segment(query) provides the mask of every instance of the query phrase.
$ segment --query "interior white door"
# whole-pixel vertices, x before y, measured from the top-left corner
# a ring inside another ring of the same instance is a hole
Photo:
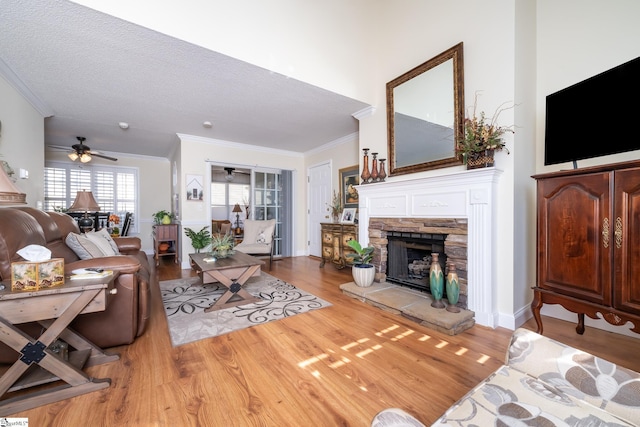
[[[321,257],[321,222],[330,222],[330,211],[332,180],[332,169],[330,163],[323,163],[309,168],[308,173],[308,239],[309,255]]]

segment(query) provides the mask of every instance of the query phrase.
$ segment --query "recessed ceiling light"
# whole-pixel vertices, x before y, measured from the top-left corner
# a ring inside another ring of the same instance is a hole
[[[204,122],[203,123],[203,127],[208,128],[212,128],[212,123],[210,121],[206,121]]]
[[[129,124],[126,122],[119,122],[119,124],[118,124],[121,129],[125,130],[129,128]]]

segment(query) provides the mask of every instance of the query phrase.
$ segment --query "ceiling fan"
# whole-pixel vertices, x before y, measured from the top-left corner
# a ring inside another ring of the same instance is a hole
[[[77,139],[80,143],[72,145],[72,149],[75,150],[68,153],[68,157],[73,161],[75,161],[79,159],[82,163],[86,163],[92,160],[92,156],[98,157],[113,161],[119,160],[116,158],[104,155],[97,151],[92,151],[89,146],[85,145],[84,142],[87,138],[78,136]]]

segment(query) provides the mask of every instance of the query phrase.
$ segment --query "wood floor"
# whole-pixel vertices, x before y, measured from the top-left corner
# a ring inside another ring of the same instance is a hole
[[[273,262],[272,274],[332,303],[330,307],[175,348],[171,344],[157,287],[153,288],[151,321],[145,334],[132,345],[114,349],[122,355],[119,361],[90,368],[90,374],[98,378],[111,377],[113,385],[106,389],[13,415],[28,418],[31,426],[367,426],[378,411],[388,407],[401,407],[429,425],[452,404],[503,363],[511,331],[502,328],[492,329],[476,326],[458,336],[448,336],[345,296],[340,292],[339,285],[351,280],[349,269],[337,270],[330,264],[320,270],[318,258],[296,257]],[[640,340],[589,328],[582,337],[575,333],[572,324],[545,317],[545,334],[633,369],[640,370]],[[165,259],[157,272],[161,281],[191,275],[189,270],[180,270]],[[525,327],[536,329],[531,320]]]

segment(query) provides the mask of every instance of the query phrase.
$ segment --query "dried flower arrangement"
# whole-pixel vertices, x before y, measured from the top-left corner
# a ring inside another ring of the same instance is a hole
[[[506,103],[500,105],[491,119],[487,119],[483,110],[477,115],[477,103],[478,93],[476,93],[474,100],[473,113],[471,117],[465,118],[464,125],[464,134],[459,140],[456,146],[456,153],[463,155],[466,164],[468,157],[476,153],[484,152],[486,150],[504,150],[509,153],[505,146],[503,138],[504,134],[508,132],[514,133],[512,126],[508,127],[500,126],[496,123],[501,112],[514,106],[505,107]]]

